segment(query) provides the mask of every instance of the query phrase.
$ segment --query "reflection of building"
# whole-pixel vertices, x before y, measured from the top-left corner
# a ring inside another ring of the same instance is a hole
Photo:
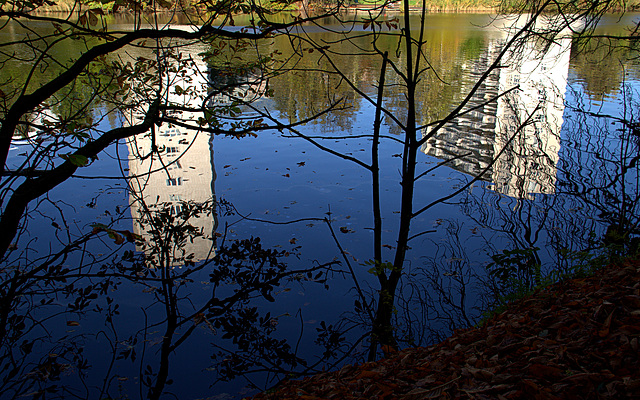
[[[528,42],[519,51],[518,56],[511,55],[507,68],[500,71],[499,89],[503,92],[516,85],[520,85],[520,90],[501,98],[498,103],[497,114],[499,123],[496,127],[496,135],[494,145],[494,153],[498,153],[503,147],[507,146],[504,154],[496,160],[491,179],[494,183],[494,190],[513,197],[523,198],[532,193],[551,193],[555,191],[556,174],[560,141],[560,132],[563,121],[565,89],[567,83],[571,38],[561,38],[545,50],[536,49],[534,43]],[[528,120],[520,133],[516,133],[519,127]]]
[[[217,220],[214,185],[216,177],[213,161],[213,137],[208,132],[165,123],[148,133],[134,138],[128,143],[130,155],[129,166],[131,193],[131,208],[134,219],[142,220],[142,212],[156,213],[163,209],[176,218],[174,225],[184,224],[180,217],[180,211],[185,209],[185,202],[208,207],[196,218],[190,218],[188,223],[202,232],[202,237],[187,238],[175,254],[176,259],[186,258],[193,262],[213,257]],[[240,76],[225,74],[221,71],[209,68],[201,62],[195,61],[165,78],[165,85],[168,89],[166,102],[178,108],[187,107],[197,110],[206,102],[205,108],[211,110],[215,107],[234,105],[254,101],[265,93],[267,86],[261,76],[253,71]],[[194,111],[171,112],[172,119],[194,127],[204,118],[203,113]],[[138,224],[134,224],[134,232],[148,241],[153,240],[153,235],[148,231],[152,228],[147,222],[144,229]],[[151,152],[154,144],[158,151]],[[181,262],[169,262],[175,266]]]
[[[156,212],[165,206],[173,217],[178,215],[184,202],[194,202],[198,204],[205,204],[213,200],[214,195],[215,171],[213,161],[213,148],[209,133],[164,124],[155,131],[155,140],[160,153],[144,159],[137,155],[149,155],[151,147],[151,139],[150,135],[129,142],[130,150],[129,175],[136,178],[131,180],[132,193],[131,198],[131,210],[134,218],[139,218],[141,213],[147,211]],[[213,256],[213,237],[217,222],[215,210],[208,209],[197,218],[190,218],[187,223],[202,230],[204,236],[185,241],[184,247],[185,255],[194,254],[192,261],[197,261]],[[147,230],[152,228],[147,225],[143,231],[138,224],[134,224],[134,232],[140,235],[147,240],[152,240],[152,236]],[[178,218],[175,224],[180,224],[184,222]],[[145,208],[139,198],[143,199],[147,207]]]
[[[185,222],[178,217],[185,201],[200,205],[211,204],[214,198],[215,169],[213,162],[212,138],[209,133],[164,123],[159,127],[155,127],[154,132],[139,136],[129,141],[129,167],[131,194],[131,211],[134,219],[143,218],[143,212],[156,213],[162,209],[167,210],[170,215],[177,218],[172,224],[176,226]],[[168,100],[171,104],[194,107],[198,107],[207,93],[208,83],[206,67],[197,64],[188,74],[168,78],[170,85]],[[171,249],[177,258],[192,256],[191,261],[202,260],[214,256],[214,234],[217,224],[217,217],[214,208],[209,207],[196,218],[189,218],[188,223],[202,231],[203,236],[187,239],[180,249]],[[172,114],[173,118],[195,126],[203,114],[194,112],[182,112]],[[150,223],[145,223],[144,229],[138,224],[134,222],[134,232],[140,235],[148,242],[153,239]],[[149,156],[154,142],[158,151]],[[181,263],[170,261],[171,265]],[[175,87],[180,87],[177,95]]]
[[[493,147],[496,122],[496,113],[497,107],[495,101],[485,103],[490,99],[495,97],[499,94],[497,71],[485,79],[469,101],[467,108],[475,109],[453,120],[439,130],[436,135],[425,142],[422,150],[427,154],[445,160],[452,160],[446,165],[462,172],[472,175],[477,175],[490,165],[494,156]],[[488,47],[475,62],[464,66],[464,73],[462,92],[469,92],[489,67],[494,58],[500,50],[495,41],[490,43]],[[472,153],[466,157],[455,158],[467,153]],[[431,132],[430,128],[426,128],[425,135]]]
[[[568,72],[571,38],[560,38],[548,47],[543,47],[531,41],[527,42],[505,58],[502,63],[505,67],[498,69],[483,82],[465,109],[479,107],[442,127],[435,136],[427,141],[423,147],[424,153],[446,160],[459,156],[446,165],[469,174],[477,175],[486,169],[482,179],[493,182],[490,188],[506,195],[519,198],[526,197],[533,193],[550,193],[555,190],[556,170],[560,145],[560,129],[563,121],[564,99]],[[497,55],[504,39],[492,41],[475,65],[467,68],[466,74],[470,77],[465,89],[469,90]],[[488,104],[483,103],[518,85],[519,89]],[[525,121],[529,122],[523,128],[518,130]]]
[[[45,139],[46,137],[55,127],[60,125],[60,119],[49,107],[41,110],[26,114],[21,120],[22,124],[18,125],[17,128],[12,137],[10,149],[18,149],[14,146],[26,145],[27,144],[37,145],[37,139]]]

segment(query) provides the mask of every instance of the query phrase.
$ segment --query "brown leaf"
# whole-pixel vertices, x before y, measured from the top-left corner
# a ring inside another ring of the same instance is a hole
[[[564,375],[562,370],[556,367],[549,365],[537,364],[533,364],[527,367],[527,371],[531,374],[539,378],[552,378],[563,377]]]
[[[355,379],[364,379],[378,377],[379,375],[379,373],[375,371],[368,370],[364,370],[359,373],[359,374],[355,376]]]
[[[598,332],[598,337],[599,335],[602,339],[603,338],[609,335],[610,329],[611,324],[614,312],[613,310],[608,316],[605,321],[602,327]]]

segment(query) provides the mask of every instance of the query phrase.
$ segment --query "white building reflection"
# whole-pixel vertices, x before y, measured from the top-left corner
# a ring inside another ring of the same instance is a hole
[[[568,73],[571,41],[571,37],[564,37],[547,46],[533,41],[527,41],[503,61],[504,68],[500,68],[485,81],[466,107],[478,108],[446,125],[422,147],[426,154],[445,160],[468,153],[472,155],[452,160],[448,165],[465,173],[475,176],[486,170],[482,179],[491,182],[490,188],[502,194],[517,198],[527,198],[536,193],[553,193],[555,189],[557,167],[560,145],[560,132],[563,122],[564,102]],[[506,41],[504,37],[492,41],[476,64],[467,67],[467,72],[471,78],[463,91],[468,91],[495,58]],[[483,103],[519,85],[519,89],[501,97],[497,102]]]
[[[172,216],[178,215],[184,202],[193,202],[199,205],[211,204],[214,200],[215,192],[215,169],[213,161],[213,144],[209,134],[201,131],[163,124],[156,129],[156,144],[161,151],[146,158],[137,157],[133,154],[150,154],[152,137],[146,136],[130,142],[129,175],[137,178],[129,180],[132,190],[130,197],[132,217],[136,219],[146,212],[154,212],[166,206]],[[185,241],[183,249],[185,257],[193,253],[192,262],[203,260],[214,256],[214,243],[217,218],[214,207],[210,212],[205,212],[197,218],[189,218],[188,223],[202,231],[202,236]],[[139,224],[134,224],[134,232],[147,241],[154,239],[149,232],[150,226],[143,230]],[[178,224],[185,222],[178,220]]]
[[[209,133],[196,128],[205,115],[199,111],[183,111],[170,114],[174,120],[181,121],[193,128],[187,128],[177,124],[171,125],[166,123],[154,128],[155,132],[137,136],[128,142],[129,152],[130,197],[131,211],[134,220],[141,218],[142,214],[164,209],[177,218],[175,224],[184,224],[179,212],[188,204],[205,207],[197,218],[190,218],[187,223],[203,234],[189,238],[176,249],[172,249],[174,260],[171,265],[181,264],[180,260],[185,258],[194,263],[215,256],[217,219],[215,199],[215,174],[213,136]],[[266,92],[267,85],[260,75],[251,73],[240,76],[232,76],[210,69],[195,53],[190,56],[195,60],[177,73],[169,74],[166,81],[168,103],[180,107],[199,109],[204,101],[207,108],[257,100]],[[143,229],[139,223],[134,223],[134,232],[148,242],[153,239],[148,223]],[[151,151],[154,143],[158,151]],[[140,119],[139,115],[129,117]]]
[[[216,173],[213,158],[213,146],[212,135],[203,131],[164,123],[155,127],[153,134],[139,135],[128,142],[129,152],[130,199],[132,218],[136,221],[142,221],[150,213],[155,213],[163,209],[176,218],[174,225],[180,225],[186,223],[180,216],[180,211],[186,202],[205,207],[208,211],[203,212],[196,218],[189,218],[187,222],[203,234],[187,239],[176,248],[169,249],[174,260],[169,265],[183,264],[179,260],[186,258],[194,262],[213,257],[215,253],[215,231],[218,223],[214,205]],[[209,82],[207,68],[203,62],[194,62],[186,74],[177,74],[167,77],[166,82],[168,89],[167,95],[169,103],[180,106],[199,107],[209,91]],[[202,117],[202,113],[185,111],[171,114],[173,118],[197,127],[197,121]],[[148,243],[153,240],[152,227],[146,222],[142,228],[140,223],[134,223],[134,232],[139,235]],[[154,143],[158,150],[152,153]]]

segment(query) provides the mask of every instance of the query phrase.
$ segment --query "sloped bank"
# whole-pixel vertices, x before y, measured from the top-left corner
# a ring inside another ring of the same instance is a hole
[[[339,371],[324,373],[299,381],[286,381],[275,392],[258,394],[254,399],[514,399],[640,399],[640,370],[639,353],[640,331],[640,261],[628,261],[622,265],[608,267],[587,278],[578,278],[559,283],[514,303],[510,309],[494,317],[481,327],[458,331],[447,340],[431,347],[405,350],[388,359],[356,366],[346,366]]]

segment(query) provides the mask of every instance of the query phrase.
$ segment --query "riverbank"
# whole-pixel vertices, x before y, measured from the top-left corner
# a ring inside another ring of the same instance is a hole
[[[495,13],[501,10],[517,10],[521,8],[520,2],[511,0],[427,0],[425,6],[427,12],[438,13]],[[401,11],[404,6],[402,1],[369,0],[353,0],[342,6],[344,10],[350,11],[378,9],[386,4],[385,9],[392,11]],[[73,10],[77,11],[82,9],[86,10],[89,6],[80,4],[73,0],[57,0],[55,4],[43,5],[38,8],[38,12],[63,12],[67,13]],[[168,0],[162,4],[168,10],[174,11],[178,9],[183,11],[194,10],[199,7],[197,2],[190,0]],[[609,12],[640,11],[640,0],[630,0],[619,6],[610,7]],[[110,13],[116,10],[115,1],[104,1],[100,6],[104,12]],[[422,9],[422,0],[409,0],[409,11],[418,11]],[[302,9],[305,2],[301,1],[291,4],[291,10]],[[260,3],[264,7],[269,8],[269,4],[277,4],[277,8],[282,8],[281,3],[273,3],[268,0]],[[313,0],[306,2],[306,7],[314,8]],[[327,3],[321,3],[320,8],[326,7]],[[163,11],[162,7],[153,11]],[[96,7],[92,2],[91,6]]]
[[[426,348],[408,349],[381,361],[345,367],[338,371],[323,373],[298,381],[283,382],[274,392],[258,394],[253,400],[280,399],[486,399],[640,399],[640,261],[629,261],[621,265],[608,267],[587,278],[577,278],[558,283],[516,302],[506,311],[492,318],[480,327],[459,331],[442,343]]]

